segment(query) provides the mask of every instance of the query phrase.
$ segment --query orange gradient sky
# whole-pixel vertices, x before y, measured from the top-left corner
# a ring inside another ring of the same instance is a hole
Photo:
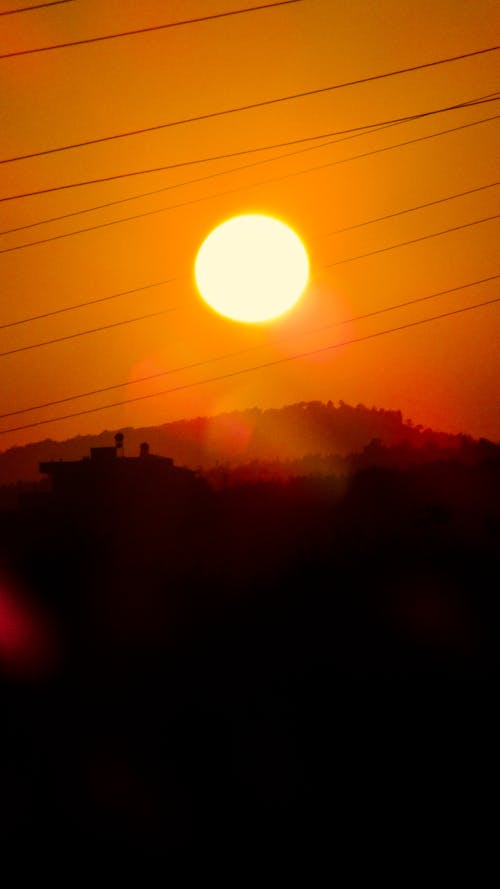
[[[498,274],[498,219],[337,266],[338,261],[499,213],[499,189],[495,187],[340,234],[339,229],[495,182],[498,177],[498,119],[362,159],[354,156],[499,114],[497,103],[440,114],[284,158],[295,146],[0,203],[0,325],[173,278],[171,283],[23,325],[0,328],[0,353],[169,308],[170,313],[0,358],[0,414],[126,382],[124,388],[1,419],[0,430],[194,383],[496,298],[497,279],[392,312],[338,325],[357,316]],[[305,0],[296,4],[146,34],[0,60],[0,160],[310,90],[489,47],[498,42],[498,5],[492,0],[423,0],[416,4],[391,0]],[[499,303],[417,327],[176,392],[0,436],[0,449],[32,441],[156,423],[254,406],[267,407],[316,398],[397,409],[416,423],[500,440],[499,382]],[[477,98],[498,90],[500,52],[260,108],[1,165],[0,197],[63,184],[243,150],[415,114]],[[196,253],[205,236],[224,219],[242,213],[268,213],[291,225],[306,244],[311,264],[310,286],[295,308],[280,319],[257,325],[238,324],[210,311],[197,293],[192,269]],[[78,0],[48,9],[0,18],[0,54],[253,6],[243,0],[106,0]],[[155,194],[15,232],[5,231],[161,189]],[[115,224],[13,251],[9,248],[110,222]],[[193,364],[201,365],[139,384],[134,379]],[[181,183],[250,164],[254,166],[190,184]]]

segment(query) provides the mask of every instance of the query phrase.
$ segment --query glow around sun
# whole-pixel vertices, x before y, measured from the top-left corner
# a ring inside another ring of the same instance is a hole
[[[257,214],[249,214],[231,218],[214,229],[201,244],[195,262],[195,278],[200,293],[207,304],[217,312],[231,319],[246,322],[261,322],[275,318],[290,309],[303,293],[309,279],[309,262],[306,250],[298,235],[286,224],[269,216]]]

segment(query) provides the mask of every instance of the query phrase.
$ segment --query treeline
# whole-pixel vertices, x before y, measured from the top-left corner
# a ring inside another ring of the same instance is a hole
[[[325,478],[335,476],[345,479],[365,469],[377,467],[405,469],[436,463],[457,462],[469,467],[485,461],[500,459],[500,446],[484,439],[477,442],[464,435],[459,442],[454,441],[452,447],[443,447],[432,440],[420,447],[413,446],[406,440],[400,444],[390,447],[383,445],[380,439],[373,439],[359,452],[345,456],[312,454],[293,460],[253,460],[235,467],[228,462],[218,464],[202,473],[214,490],[219,490],[225,487],[264,482],[288,482],[292,479],[303,477],[314,477]]]
[[[240,861],[264,845],[289,856],[291,844],[355,837],[355,850],[371,836],[392,844],[408,827],[400,812],[422,812],[440,837],[445,799],[447,819],[480,805],[472,790],[485,787],[498,756],[493,737],[500,645],[500,607],[496,582],[500,565],[500,460],[496,456],[477,461],[441,460],[405,468],[373,466],[349,475],[300,475],[293,478],[229,485],[189,502],[119,492],[83,511],[78,503],[58,509],[45,498],[6,518],[0,529],[0,681],[4,726],[0,765],[6,841],[20,836],[24,848],[52,848],[53,838],[77,860],[117,862],[124,855],[150,862],[197,854],[204,862],[230,848]]]
[[[471,441],[470,437],[437,432],[404,419],[401,412],[339,403],[314,401],[298,403],[275,409],[262,410],[257,408],[209,417],[202,417],[174,422],[152,427],[121,429],[125,436],[125,453],[130,456],[138,453],[141,442],[148,440],[153,453],[174,458],[175,463],[194,469],[210,469],[219,462],[233,466],[245,464],[251,461],[297,461],[309,455],[345,457],[350,454],[359,452],[375,438],[385,447],[406,446],[416,449],[438,448],[448,452],[458,450]],[[81,459],[93,447],[112,444],[115,431],[107,430],[97,436],[80,436],[62,442],[47,440],[8,450],[0,454],[0,485],[39,479],[38,464],[43,461]]]
[[[439,460],[409,467],[370,466],[349,475],[302,474],[284,480],[235,477],[234,482],[211,491],[202,485],[185,497],[182,486],[171,494],[110,486],[93,500],[58,500],[45,492],[29,497],[23,510],[0,512],[0,568],[8,568],[42,605],[60,609],[63,626],[68,613],[82,613],[70,625],[84,644],[81,655],[86,658],[84,635],[96,632],[106,648],[106,634],[116,641],[122,634],[133,651],[149,638],[160,640],[165,632],[169,639],[174,628],[231,604],[252,601],[262,612],[262,621],[276,594],[286,614],[298,586],[304,593],[303,607],[307,610],[316,596],[327,597],[330,609],[360,597],[383,611],[387,606],[386,591],[392,589],[402,605],[411,588],[425,598],[438,588],[453,608],[456,596],[475,613],[487,595],[496,609],[493,580],[499,555],[500,521],[500,456],[466,464],[457,460]],[[358,613],[361,623],[371,619],[369,610]]]

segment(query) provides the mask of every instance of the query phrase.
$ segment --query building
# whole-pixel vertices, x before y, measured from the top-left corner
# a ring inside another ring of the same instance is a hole
[[[50,498],[53,505],[80,510],[115,510],[121,507],[149,507],[173,505],[179,506],[209,491],[206,482],[193,471],[183,467],[175,466],[172,459],[150,453],[148,443],[142,443],[138,456],[124,456],[123,435],[119,432],[115,437],[115,446],[90,448],[90,455],[78,461],[54,461],[40,463],[40,472],[48,476],[51,484]]]

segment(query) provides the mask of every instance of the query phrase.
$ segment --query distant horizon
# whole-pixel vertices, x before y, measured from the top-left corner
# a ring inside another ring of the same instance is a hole
[[[253,411],[281,411],[302,404],[312,404],[317,403],[327,406],[330,400],[333,406],[337,407],[342,404],[350,408],[364,407],[368,412],[372,410],[390,413],[400,413],[402,417],[402,423],[413,428],[421,427],[430,430],[435,433],[453,436],[465,436],[477,441],[482,438],[486,439],[496,444],[500,444],[500,436],[496,439],[487,435],[473,433],[465,429],[455,429],[437,428],[412,417],[406,417],[400,408],[377,405],[368,405],[360,402],[356,404],[350,403],[341,398],[337,400],[331,399],[305,399],[298,401],[292,401],[278,405],[268,405],[264,407],[256,405],[223,411],[217,413],[195,414],[191,416],[184,416],[155,423],[109,427],[104,427],[98,432],[79,432],[65,438],[50,436],[44,438],[36,439],[18,445],[14,444],[7,448],[0,448],[0,455],[14,448],[20,448],[38,445],[49,441],[60,444],[77,439],[98,438],[107,435],[113,436],[116,432],[138,431],[152,429],[204,419],[214,419],[220,417],[249,413]]]
[[[78,432],[65,438],[50,436],[25,442],[21,444],[14,444],[6,448],[0,448],[0,455],[14,448],[21,448],[37,445],[49,441],[60,444],[77,439],[96,438],[121,432],[146,430],[204,419],[211,419],[256,411],[279,411],[302,404],[310,404],[319,403],[326,406],[330,400],[335,408],[342,404],[351,408],[364,407],[368,412],[372,410],[393,413],[401,413],[403,424],[413,428],[420,427],[445,435],[458,436],[462,435],[477,440],[484,438],[496,444],[500,444],[500,437],[496,440],[486,435],[476,435],[465,429],[453,429],[438,428],[410,417],[406,417],[400,408],[377,405],[368,405],[361,402],[354,404],[340,399],[336,400],[332,399],[305,399],[298,401],[292,401],[278,405],[270,405],[263,407],[256,405],[223,411],[217,413],[195,414],[191,416],[184,416],[155,423],[109,427],[104,427],[100,431],[86,432]]]

